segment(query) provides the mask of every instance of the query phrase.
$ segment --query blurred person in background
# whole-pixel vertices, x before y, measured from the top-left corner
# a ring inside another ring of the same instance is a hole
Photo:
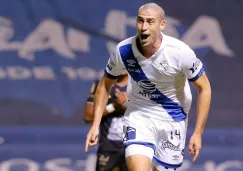
[[[128,171],[126,164],[125,157],[125,153],[123,143],[123,116],[127,107],[123,104],[127,101],[126,91],[127,87],[128,76],[126,72],[123,72],[118,79],[118,80],[111,90],[107,105],[103,113],[100,130],[100,136],[98,149],[97,154],[96,171]],[[93,112],[93,108],[94,96],[96,92],[98,84],[99,84],[99,80],[96,80],[92,85],[85,107],[84,120],[87,124],[88,123],[92,122],[94,117]]]

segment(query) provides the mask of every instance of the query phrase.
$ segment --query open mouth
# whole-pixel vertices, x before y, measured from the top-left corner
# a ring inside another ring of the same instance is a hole
[[[146,40],[149,36],[150,35],[142,34],[141,36],[141,40]]]

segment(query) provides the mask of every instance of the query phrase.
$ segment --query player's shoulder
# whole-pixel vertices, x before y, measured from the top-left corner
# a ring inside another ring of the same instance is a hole
[[[166,44],[167,47],[172,47],[174,52],[176,52],[173,54],[176,54],[175,57],[180,60],[180,58],[187,58],[189,56],[195,56],[195,54],[193,50],[184,42],[180,40],[170,36],[166,35],[163,36],[165,36]]]
[[[136,36],[131,36],[133,37],[130,37],[126,39],[125,39],[122,41],[118,43],[117,47],[119,47],[119,48],[126,45],[131,45],[135,37]]]
[[[176,38],[163,34],[164,38],[165,37],[167,47],[168,46],[173,47],[179,50],[179,51],[192,50],[186,43]]]
[[[136,36],[131,36],[133,37],[130,37],[118,43],[118,45],[116,47],[116,52],[120,53],[120,55],[122,51],[123,53],[125,49],[125,53],[128,49],[128,52],[130,48],[131,49],[133,41],[134,41],[135,37]]]
[[[133,42],[135,38],[135,36],[131,36],[133,37],[130,37],[126,39],[125,39],[117,44],[114,51],[113,50],[112,56],[121,56],[122,53],[123,55],[125,51],[125,53],[130,52],[132,45]]]

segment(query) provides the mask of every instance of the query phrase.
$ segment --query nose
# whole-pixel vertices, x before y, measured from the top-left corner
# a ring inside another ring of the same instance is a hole
[[[148,29],[148,25],[147,22],[144,22],[142,26],[142,32],[146,31]]]

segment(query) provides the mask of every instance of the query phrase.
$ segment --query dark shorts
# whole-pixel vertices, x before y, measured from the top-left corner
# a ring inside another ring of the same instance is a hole
[[[125,153],[123,152],[98,152],[97,154],[96,171],[128,171],[126,164],[125,155]]]

